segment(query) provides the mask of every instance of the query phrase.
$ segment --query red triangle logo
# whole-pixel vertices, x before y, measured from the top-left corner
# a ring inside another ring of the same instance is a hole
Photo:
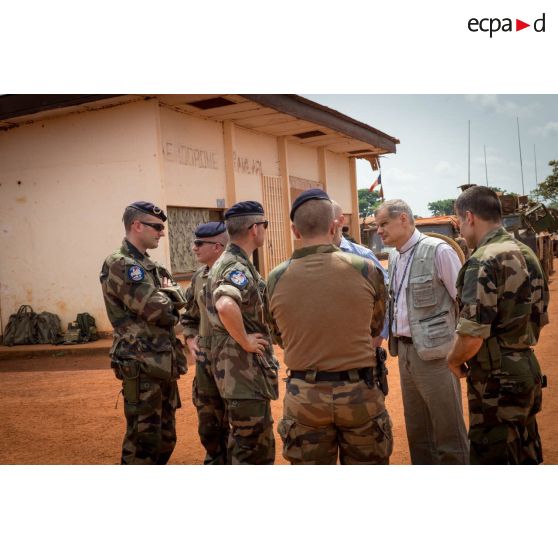
[[[528,24],[518,19],[516,19],[516,31],[519,31],[526,28],[530,26],[530,24]]]

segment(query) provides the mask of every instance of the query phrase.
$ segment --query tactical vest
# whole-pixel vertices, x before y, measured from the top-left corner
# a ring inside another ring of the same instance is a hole
[[[444,242],[440,239],[428,237],[423,237],[416,247],[410,267],[408,282],[406,290],[408,318],[413,344],[420,359],[428,361],[446,357],[453,343],[457,320],[457,305],[437,275],[435,265],[435,255],[437,248]],[[393,316],[394,308],[390,302],[389,311],[390,330],[389,349],[391,356],[397,356],[397,342],[392,333]],[[390,293],[394,290],[393,266],[396,253],[392,252],[389,259]]]

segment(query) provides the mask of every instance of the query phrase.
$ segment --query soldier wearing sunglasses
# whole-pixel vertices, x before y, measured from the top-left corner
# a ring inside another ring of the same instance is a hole
[[[207,281],[209,270],[222,253],[228,241],[228,237],[224,222],[207,222],[196,227],[192,250],[201,266],[194,274],[186,294],[186,306],[181,322],[184,327],[184,336],[190,352],[195,362],[195,375],[192,388],[192,399],[198,415],[198,432],[200,440],[206,451],[204,464],[227,464],[228,423],[225,411],[225,404],[220,394],[211,370],[211,330],[208,319],[203,290]]]
[[[166,214],[152,203],[141,201],[130,204],[124,211],[123,219],[126,235],[121,247],[104,261],[100,277],[103,294],[108,316],[114,329],[114,340],[110,355],[116,377],[121,380],[127,426],[123,442],[121,464],[166,464],[170,458],[176,443],[175,412],[181,406],[177,383],[178,377],[186,372],[186,361],[181,341],[175,336],[174,327],[179,321],[179,311],[185,304],[184,293],[165,268],[151,259],[147,250],[156,248],[164,234]]]
[[[210,269],[206,287],[206,305],[212,332],[211,349],[212,369],[221,397],[225,400],[227,416],[230,429],[228,448],[228,458],[231,464],[273,464],[275,456],[275,445],[270,400],[278,398],[278,362],[274,355],[268,326],[265,319],[267,303],[266,287],[264,281],[250,260],[252,253],[264,244],[267,226],[262,205],[254,201],[236,203],[225,214],[226,226],[231,240],[225,251]]]

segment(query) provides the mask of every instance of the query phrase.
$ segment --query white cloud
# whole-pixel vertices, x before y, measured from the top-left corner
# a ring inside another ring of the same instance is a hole
[[[558,122],[554,121],[551,121],[541,127],[532,128],[531,132],[537,135],[540,135],[544,137],[554,134],[558,133]]]
[[[384,176],[390,180],[402,183],[409,183],[416,182],[417,178],[414,174],[400,169],[396,167],[381,171],[384,179]]]
[[[438,175],[445,177],[455,177],[458,173],[458,166],[451,163],[447,161],[439,161],[434,167],[434,172]]]
[[[513,101],[505,99],[498,95],[466,95],[466,99],[471,103],[481,107],[486,110],[499,114],[516,117],[526,117],[532,115],[538,105],[534,103],[527,105],[521,105]]]

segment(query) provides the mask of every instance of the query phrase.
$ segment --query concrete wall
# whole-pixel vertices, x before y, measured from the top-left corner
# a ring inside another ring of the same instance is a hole
[[[255,133],[236,126],[234,141],[235,148],[233,154],[237,200],[251,200],[262,201],[262,175],[278,176],[280,172],[279,168],[277,140],[274,136]]]
[[[339,203],[343,209],[343,213],[352,213],[352,197],[350,186],[350,167],[349,160],[345,157],[326,151],[327,181],[327,189],[329,196]]]
[[[187,207],[218,208],[218,199],[225,201],[225,168],[223,128],[221,123],[196,118],[162,107],[160,113],[163,160],[162,169],[167,205]]]
[[[105,310],[98,277],[104,258],[118,247],[124,235],[121,218],[124,207],[132,201],[140,199],[157,200],[161,199],[161,183],[158,157],[159,145],[157,139],[158,106],[155,101],[134,103],[112,108],[42,120],[0,133],[0,307],[4,329],[10,315],[22,304],[31,304],[36,312],[49,311],[59,314],[64,327],[75,318],[78,311],[87,311],[94,316],[101,331],[110,329]],[[164,242],[153,255],[164,262],[167,258],[168,245]]]

